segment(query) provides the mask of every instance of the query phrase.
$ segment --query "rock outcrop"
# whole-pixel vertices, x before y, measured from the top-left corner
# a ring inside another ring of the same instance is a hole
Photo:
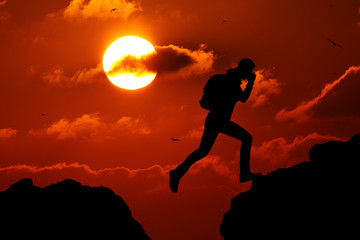
[[[301,237],[325,239],[329,237],[333,238],[350,239],[359,237],[358,227],[359,197],[359,185],[360,135],[356,135],[346,142],[333,141],[313,146],[309,153],[310,162],[305,162],[285,169],[279,169],[266,175],[253,180],[251,189],[232,198],[230,209],[224,216],[220,229],[221,234],[225,240],[242,239],[258,239],[262,237],[278,239],[292,239]]]
[[[122,198],[117,195],[111,190],[105,187],[94,187],[84,186],[74,180],[68,179],[46,187],[42,188],[34,186],[31,179],[23,179],[12,185],[6,191],[0,192],[0,205],[2,234],[10,239],[56,239],[60,238],[69,239],[113,239],[146,240],[150,239],[145,233],[143,227],[136,221],[132,218],[130,210]]]

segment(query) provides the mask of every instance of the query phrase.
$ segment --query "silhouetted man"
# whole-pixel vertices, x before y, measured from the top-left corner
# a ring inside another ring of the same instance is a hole
[[[239,101],[245,103],[249,97],[252,90],[256,75],[252,72],[256,65],[251,60],[247,58],[241,60],[236,68],[227,70],[226,74],[217,74],[210,78],[204,88],[204,93],[200,103],[202,107],[209,110],[208,114],[205,121],[205,126],[202,138],[199,147],[186,158],[182,163],[178,165],[176,169],[171,170],[169,174],[169,184],[171,189],[175,194],[178,190],[179,182],[193,164],[206,156],[211,149],[219,133],[222,133],[242,141],[240,153],[240,168],[239,181],[244,182],[252,180],[256,174],[250,172],[250,153],[252,142],[252,136],[244,129],[230,120],[235,104]],[[244,91],[240,86],[243,79],[247,79],[248,82]]]

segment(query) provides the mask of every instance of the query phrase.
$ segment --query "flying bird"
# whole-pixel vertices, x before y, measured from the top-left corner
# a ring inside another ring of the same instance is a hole
[[[343,47],[339,44],[332,40],[328,38],[326,39],[331,43],[332,43],[333,46],[337,46],[343,49]]]
[[[227,23],[228,21],[227,20],[223,20],[221,24]]]
[[[44,117],[48,115],[45,113],[40,114]]]
[[[110,13],[111,13],[117,10],[117,8],[112,8],[114,9],[111,9]]]
[[[172,141],[180,141],[180,139],[175,138],[171,138]]]

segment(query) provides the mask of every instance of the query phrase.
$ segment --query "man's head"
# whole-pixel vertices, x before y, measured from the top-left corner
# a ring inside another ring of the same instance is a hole
[[[237,69],[240,71],[247,72],[252,72],[252,71],[255,67],[255,65],[252,60],[248,58],[245,58],[239,61]]]
[[[243,58],[245,59],[240,60],[237,67],[233,69],[228,70],[228,73],[232,75],[236,75],[238,77],[242,79],[247,79],[251,76],[252,72],[255,67],[255,65],[252,60],[248,58]]]

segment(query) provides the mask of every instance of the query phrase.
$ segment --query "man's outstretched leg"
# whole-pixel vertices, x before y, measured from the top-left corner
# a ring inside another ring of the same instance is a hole
[[[219,126],[212,121],[208,117],[205,123],[205,127],[199,148],[190,154],[182,163],[178,165],[176,169],[171,170],[169,173],[169,183],[171,190],[175,193],[177,193],[180,180],[186,173],[194,163],[202,159],[208,154],[212,147],[214,143],[219,132]]]
[[[207,153],[203,151],[199,148],[193,152],[186,158],[184,162],[179,165],[176,169],[170,170],[169,175],[169,181],[170,189],[175,193],[177,193],[180,179],[183,177],[193,164],[201,159],[207,155]]]

